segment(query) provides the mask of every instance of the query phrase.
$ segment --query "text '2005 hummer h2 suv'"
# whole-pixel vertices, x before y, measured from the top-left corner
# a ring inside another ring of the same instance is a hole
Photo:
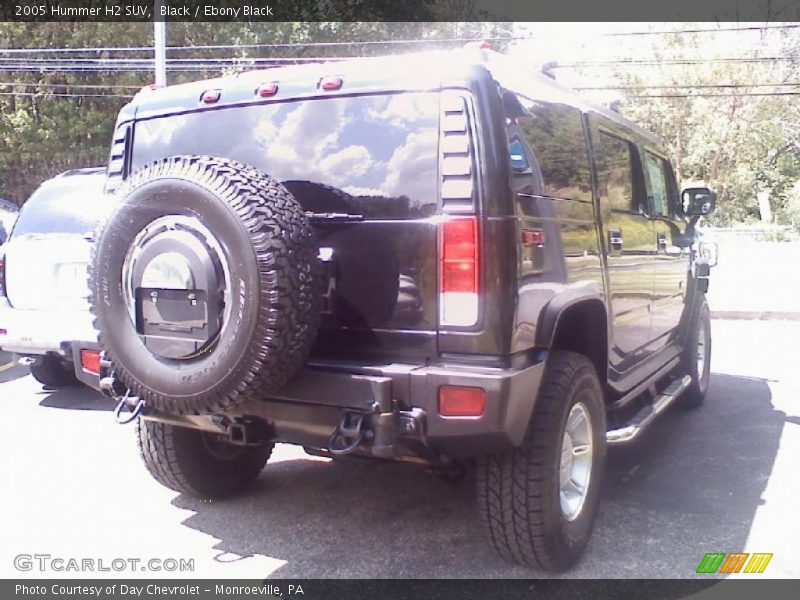
[[[443,465],[475,460],[479,511],[488,537],[503,557],[547,570],[562,570],[574,562],[588,541],[596,512],[606,445],[632,440],[673,400],[696,406],[704,397],[709,377],[708,267],[695,257],[694,224],[713,209],[716,195],[705,187],[680,191],[659,140],[624,119],[491,51],[364,59],[285,67],[143,92],[120,112],[106,182],[119,203],[96,243],[91,285],[103,356],[98,367],[100,388],[120,400],[118,415],[138,419],[140,451],[153,477],[174,490],[209,498],[239,491],[260,473],[276,441],[301,445],[312,453],[335,457],[349,454]]]

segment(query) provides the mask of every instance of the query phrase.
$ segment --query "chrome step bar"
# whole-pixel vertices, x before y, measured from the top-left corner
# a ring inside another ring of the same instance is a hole
[[[635,440],[643,430],[651,424],[653,420],[679,397],[681,393],[687,389],[693,379],[687,375],[672,382],[657,396],[653,402],[644,407],[624,426],[606,432],[606,441],[609,445],[624,444]]]

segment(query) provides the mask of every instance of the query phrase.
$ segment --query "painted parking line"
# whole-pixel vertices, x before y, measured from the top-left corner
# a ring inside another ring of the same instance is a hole
[[[0,365],[0,372],[3,372],[15,366],[17,364],[14,362],[9,362],[9,363],[2,365]]]

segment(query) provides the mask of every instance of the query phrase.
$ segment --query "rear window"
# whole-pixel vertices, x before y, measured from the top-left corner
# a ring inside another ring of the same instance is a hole
[[[13,231],[13,238],[25,235],[52,234],[82,234],[92,233],[97,226],[108,214],[111,204],[104,196],[103,189],[105,177],[102,173],[97,175],[73,175],[50,181],[44,184],[34,192],[21,209]]]
[[[609,203],[611,209],[628,212],[634,210],[631,147],[630,143],[601,131],[596,134],[595,146],[598,186],[602,203]]]
[[[430,216],[436,212],[438,179],[438,139],[439,99],[437,93],[423,92],[320,99],[219,109],[140,121],[135,128],[132,168],[137,169],[149,163],[171,155],[200,154],[230,158],[250,165],[281,181],[293,192],[305,209],[317,212],[344,212],[379,219],[399,219]]]

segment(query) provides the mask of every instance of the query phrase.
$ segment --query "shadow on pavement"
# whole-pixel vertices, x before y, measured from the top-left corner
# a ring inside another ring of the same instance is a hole
[[[113,411],[115,407],[114,401],[105,397],[97,391],[87,386],[81,384],[77,384],[53,390],[43,388],[45,394],[48,394],[39,402],[40,406],[52,408],[75,410]]]
[[[352,461],[326,462],[299,459],[269,464],[250,492],[231,500],[209,503],[178,495],[174,505],[196,512],[183,523],[221,540],[214,548],[242,556],[265,555],[288,562],[272,575],[282,577],[535,577],[535,571],[503,562],[488,548],[478,525],[471,476],[453,485],[429,475],[423,468],[401,464]],[[772,408],[770,387],[762,380],[714,374],[705,405],[697,411],[671,410],[632,446],[611,449],[596,530],[586,555],[567,577],[691,577],[706,552],[742,550],[773,464],[786,416]]]

